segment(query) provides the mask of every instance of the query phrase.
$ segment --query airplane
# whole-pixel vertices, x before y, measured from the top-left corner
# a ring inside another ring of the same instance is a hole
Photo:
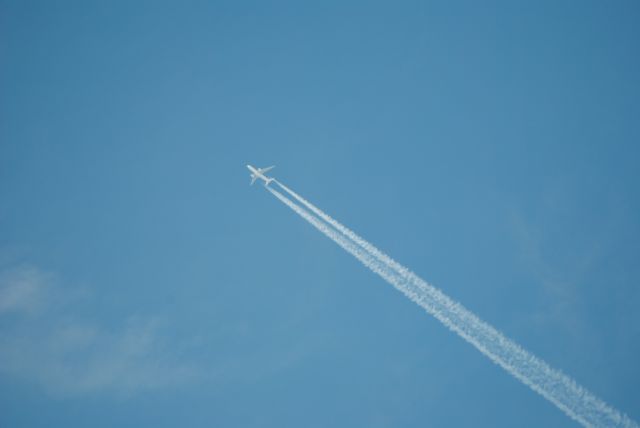
[[[256,168],[250,165],[247,165],[247,167],[251,172],[251,185],[253,185],[255,181],[259,178],[265,181],[265,185],[269,185],[274,179],[275,178],[270,178],[265,176],[264,173],[274,168],[276,166],[272,166],[265,168]]]

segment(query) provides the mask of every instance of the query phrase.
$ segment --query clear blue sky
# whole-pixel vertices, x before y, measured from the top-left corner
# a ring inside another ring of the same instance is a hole
[[[283,206],[259,186],[250,187],[246,164],[277,165],[274,175],[527,348],[636,420],[640,420],[640,212],[638,159],[640,155],[640,8],[636,2],[244,2],[100,2],[0,1],[0,425],[10,427],[329,427],[565,427],[574,424],[561,412],[500,369]]]

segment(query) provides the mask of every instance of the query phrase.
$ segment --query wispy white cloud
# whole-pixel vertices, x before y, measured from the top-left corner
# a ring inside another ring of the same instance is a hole
[[[172,386],[196,380],[202,375],[198,368],[181,360],[163,334],[162,323],[157,319],[130,317],[117,328],[98,325],[73,315],[72,305],[64,303],[65,297],[60,294],[75,294],[53,285],[53,276],[33,266],[24,265],[0,272],[0,321],[3,325],[0,331],[0,374],[29,381],[39,385],[49,393],[60,396],[102,392],[129,394],[139,391]],[[55,308],[62,301],[63,309]]]
[[[0,272],[0,314],[11,312],[34,312],[42,305],[47,286],[51,279],[50,276],[29,265],[22,265]]]
[[[563,329],[567,338],[573,340],[580,339],[582,347],[587,346],[587,342],[595,340],[593,328],[589,325],[581,309],[584,305],[581,296],[580,284],[586,283],[593,267],[600,255],[601,249],[597,239],[592,242],[585,248],[577,248],[573,250],[572,257],[560,263],[553,263],[545,248],[553,247],[553,242],[549,242],[548,234],[527,219],[524,214],[516,210],[512,210],[511,217],[511,228],[514,240],[518,247],[518,253],[524,266],[534,276],[545,295],[545,306],[538,307],[533,318],[534,322],[545,326],[552,325]],[[601,346],[592,346],[595,350]]]

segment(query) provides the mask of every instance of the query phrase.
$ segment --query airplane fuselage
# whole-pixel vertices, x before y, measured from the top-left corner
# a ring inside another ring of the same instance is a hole
[[[260,179],[264,181],[266,185],[270,184],[274,179],[268,177],[264,175],[262,170],[258,168],[256,168],[250,165],[247,165],[247,167],[250,171],[251,172],[252,184],[256,179]],[[267,169],[271,169],[271,166],[270,168]]]

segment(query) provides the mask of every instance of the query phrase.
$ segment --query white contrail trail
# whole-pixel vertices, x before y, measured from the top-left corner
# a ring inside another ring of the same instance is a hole
[[[295,199],[316,215],[342,233],[361,247],[384,263],[404,276],[416,276],[411,271],[398,263],[387,255],[346,227],[315,206],[279,181],[274,179],[274,182]]]
[[[355,257],[367,267],[379,275],[475,347],[495,363],[554,404],[569,416],[585,426],[604,427],[639,427],[636,422],[606,404],[560,371],[552,368],[546,363],[528,352],[462,306],[360,237],[281,183],[277,182],[278,185],[318,217],[315,216],[275,190],[267,187],[269,191],[298,214]]]

